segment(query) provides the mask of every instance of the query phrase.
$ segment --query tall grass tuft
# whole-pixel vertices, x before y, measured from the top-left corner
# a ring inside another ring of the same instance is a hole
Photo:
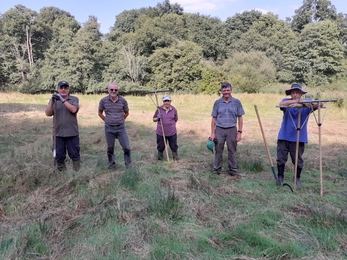
[[[137,184],[140,180],[140,171],[138,167],[133,165],[134,166],[129,167],[122,175],[121,174],[120,181],[123,186],[133,190],[135,189]]]
[[[148,199],[148,213],[152,214],[160,218],[165,218],[169,219],[176,220],[181,218],[182,204],[179,199],[175,194],[175,190],[168,189],[167,194],[165,194],[159,189],[158,188]]]

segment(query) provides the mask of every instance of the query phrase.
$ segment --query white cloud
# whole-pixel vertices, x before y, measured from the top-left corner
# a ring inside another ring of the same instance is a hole
[[[258,8],[254,8],[254,10],[259,11],[263,14],[265,14],[269,12],[271,11],[269,11],[264,9]]]
[[[174,0],[173,2],[180,4],[184,9],[184,11],[191,12],[210,11],[214,11],[220,9],[224,7],[226,3],[230,2],[234,2],[237,0]]]

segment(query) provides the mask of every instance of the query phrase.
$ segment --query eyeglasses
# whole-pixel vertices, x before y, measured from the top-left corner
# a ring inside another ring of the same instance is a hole
[[[119,90],[117,89],[108,89],[112,92],[117,92]]]

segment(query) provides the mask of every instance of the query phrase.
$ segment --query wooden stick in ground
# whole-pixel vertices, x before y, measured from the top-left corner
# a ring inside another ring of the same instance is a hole
[[[272,158],[270,154],[268,145],[266,139],[263,129],[262,125],[258,111],[257,107],[255,104],[254,106],[257,116],[261,131],[263,139],[266,149],[269,161],[271,166],[272,172],[274,176],[274,177],[277,181],[277,178],[273,163]]]
[[[321,109],[320,111],[321,107],[320,101],[318,104],[318,126],[319,144],[319,148],[320,166],[320,195],[322,198],[323,194],[323,185],[322,168],[322,157],[321,140],[321,114],[320,116]]]
[[[294,172],[294,190],[296,189],[297,171],[298,163],[299,145],[300,140],[301,116],[302,108],[298,108],[299,110],[298,115],[297,132],[296,148]]]
[[[160,119],[160,122],[162,131],[164,144],[166,153],[166,155],[168,163],[170,162],[169,157],[168,150],[167,146],[166,139],[165,135],[164,130],[162,119]],[[155,94],[157,106],[158,113],[160,113],[160,110],[158,100],[157,94]]]
[[[57,122],[56,115],[56,101],[53,97],[52,99],[53,105],[53,172],[55,172],[56,168],[56,120]]]

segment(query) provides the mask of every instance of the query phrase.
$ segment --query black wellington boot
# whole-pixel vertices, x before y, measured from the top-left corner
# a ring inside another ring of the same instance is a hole
[[[158,160],[162,161],[163,159],[163,152],[158,151]]]
[[[282,185],[284,180],[284,175],[285,165],[277,165],[278,173],[278,177],[276,181],[276,185]]]
[[[301,182],[300,179],[302,170],[303,169],[298,167],[297,169],[297,173],[296,184],[297,186],[301,186]]]

